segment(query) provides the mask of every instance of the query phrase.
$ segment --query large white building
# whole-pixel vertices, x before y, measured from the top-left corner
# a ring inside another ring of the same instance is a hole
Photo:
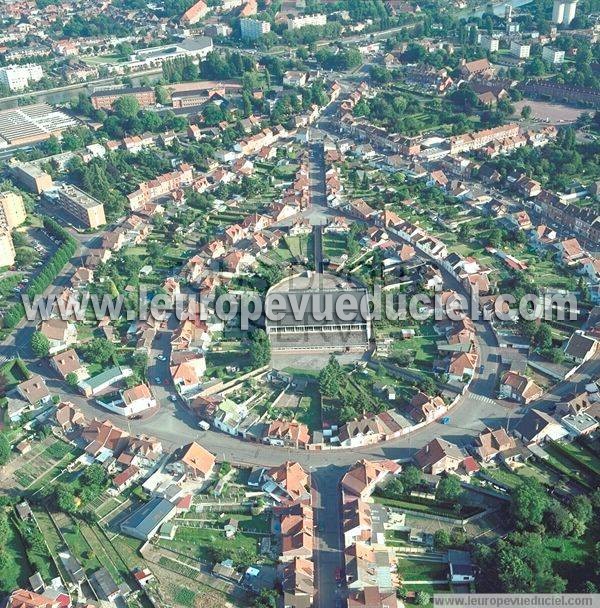
[[[240,21],[241,38],[248,40],[256,40],[260,38],[266,33],[270,32],[271,26],[269,22],[248,18],[242,18]]]
[[[510,45],[510,51],[512,55],[519,59],[525,59],[529,58],[530,54],[530,45],[523,43],[519,41],[513,40]]]
[[[542,50],[542,59],[552,64],[563,64],[565,56],[565,52],[548,46],[544,46]]]
[[[569,25],[573,20],[575,18],[577,5],[577,0],[554,0],[552,20],[555,24]]]
[[[41,66],[34,64],[25,64],[23,65],[11,65],[0,68],[0,83],[8,87],[11,92],[20,91],[27,88],[31,82],[39,82],[44,76]]]
[[[303,27],[311,25],[316,26],[322,26],[326,24],[327,20],[327,16],[324,14],[315,14],[311,15],[302,15],[294,17],[288,19],[287,24],[288,30],[292,30],[299,29]]]

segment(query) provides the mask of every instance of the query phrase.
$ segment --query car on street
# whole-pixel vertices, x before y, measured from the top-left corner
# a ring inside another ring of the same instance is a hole
[[[177,396],[175,395],[170,395],[169,398],[170,401],[175,402],[177,401]]]
[[[441,424],[446,425],[450,422],[450,417],[446,416],[447,417],[443,417],[440,421]]]
[[[157,384],[161,384],[162,381],[160,377],[155,377],[155,381]]]
[[[157,359],[161,361],[165,361],[166,359],[167,358],[163,355],[159,355],[158,354]]]

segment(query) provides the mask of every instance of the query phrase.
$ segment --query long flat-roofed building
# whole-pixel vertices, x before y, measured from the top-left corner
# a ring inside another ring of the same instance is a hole
[[[85,225],[91,228],[96,228],[106,223],[103,203],[99,201],[73,185],[67,184],[62,187],[58,192],[57,202],[62,208],[75,217]]]
[[[150,87],[134,87],[128,88],[125,87],[121,88],[114,88],[95,91],[90,97],[94,109],[111,109],[115,101],[120,98],[126,96],[134,97],[138,102],[141,107],[154,105],[156,101],[154,89]]]
[[[53,136],[60,137],[63,131],[78,124],[76,120],[64,112],[57,110],[45,102],[22,107],[0,111],[0,147],[15,146],[34,144],[46,140]]]
[[[341,284],[339,279],[330,275],[315,275],[319,277],[317,286],[310,285],[310,280],[303,278],[288,279],[276,286],[268,293],[266,301],[266,331],[274,351],[286,351],[307,350],[330,351],[343,349],[356,351],[368,348],[371,332],[371,324],[369,312],[366,306],[368,294],[366,289],[345,283]]]

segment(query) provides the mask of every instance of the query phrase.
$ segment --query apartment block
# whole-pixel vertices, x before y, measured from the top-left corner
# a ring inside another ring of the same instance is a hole
[[[525,59],[529,58],[530,54],[530,45],[517,41],[512,41],[510,45],[510,51],[512,55],[519,59]]]
[[[0,267],[11,266],[15,263],[15,251],[11,235],[9,231],[1,228],[0,233]]]
[[[0,193],[0,228],[10,230],[22,224],[26,218],[26,212],[22,196],[13,192],[8,191]]]
[[[44,75],[41,66],[34,64],[15,65],[4,66],[0,68],[0,84],[4,84],[12,92],[17,92],[27,88],[31,82],[37,82],[42,79]]]
[[[322,26],[326,25],[327,21],[327,16],[324,14],[315,14],[311,15],[302,15],[294,17],[288,19],[287,24],[288,30],[292,30],[299,29],[303,27],[311,25],[314,26]]]
[[[80,221],[86,226],[92,228],[96,228],[107,223],[106,222],[103,204],[99,201],[73,185],[67,184],[62,187],[58,192],[57,202],[62,208]]]
[[[552,64],[560,64],[564,63],[565,53],[563,50],[560,50],[547,46],[542,49],[542,59]]]
[[[36,194],[40,194],[53,187],[53,182],[52,177],[37,166],[29,163],[16,163],[12,165],[12,173],[17,182],[29,191]]]
[[[519,135],[519,128],[517,124],[510,124],[504,126],[456,136],[450,138],[450,154],[458,154],[467,151],[479,149],[490,143],[496,142],[500,142],[505,139],[514,138]]]
[[[95,91],[90,97],[91,103],[95,109],[111,109],[115,101],[120,98],[126,96],[134,97],[139,103],[141,107],[145,107],[155,105],[156,101],[155,96],[154,89],[150,87],[136,87],[132,88],[126,88],[110,89]]]
[[[151,201],[156,198],[167,195],[174,190],[184,186],[192,185],[193,179],[193,168],[187,164],[183,164],[175,171],[161,175],[154,179],[140,184],[137,190],[127,196],[132,211],[138,210]]]
[[[497,52],[499,49],[499,38],[493,36],[481,35],[480,40],[481,47],[485,50],[489,52]]]
[[[257,40],[270,31],[271,27],[269,22],[255,19],[243,18],[240,21],[241,38],[248,40]]]

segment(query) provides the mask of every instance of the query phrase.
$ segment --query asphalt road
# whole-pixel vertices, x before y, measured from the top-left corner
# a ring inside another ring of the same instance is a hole
[[[313,604],[322,608],[332,608],[338,605],[341,600],[341,589],[337,587],[336,572],[342,572],[344,564],[344,550],[342,536],[342,518],[340,480],[345,471],[343,467],[333,466],[326,466],[320,468],[311,475],[311,479],[313,487],[313,510],[315,527],[313,559],[315,566],[315,582],[316,596]]]

